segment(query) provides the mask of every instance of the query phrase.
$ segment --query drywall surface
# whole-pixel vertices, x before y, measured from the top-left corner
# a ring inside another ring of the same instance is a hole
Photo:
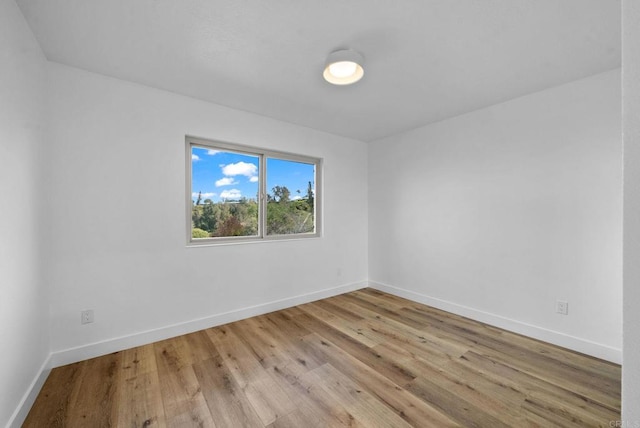
[[[438,306],[612,360],[620,360],[622,321],[622,167],[620,70],[615,70],[503,103],[372,143],[370,147],[369,182],[369,262],[371,283]],[[569,301],[569,315],[556,314],[556,300]]]
[[[51,141],[51,208],[52,254],[47,270],[51,280],[52,350],[56,353],[223,314],[334,288],[364,285],[367,277],[367,145],[359,142],[87,72],[49,62]],[[186,247],[185,166],[185,134],[323,158],[324,219],[323,238],[202,247]],[[80,310],[94,309],[95,323],[80,325]]]
[[[624,317],[623,382],[622,405],[624,426],[640,427],[640,2],[624,0],[623,5],[623,116],[624,154],[624,304],[623,311]]]
[[[40,272],[40,248],[43,241],[40,225],[44,197],[40,158],[44,149],[43,141],[45,86],[45,59],[27,24],[13,0],[0,0],[0,294],[0,399],[0,426],[4,426],[15,417],[14,413],[38,377],[49,352],[48,325],[48,309],[45,289]]]

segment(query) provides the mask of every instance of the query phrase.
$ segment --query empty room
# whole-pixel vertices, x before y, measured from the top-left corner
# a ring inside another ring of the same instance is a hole
[[[471,427],[640,427],[640,2],[624,0],[242,1],[221,0],[0,0],[0,426],[13,427]]]

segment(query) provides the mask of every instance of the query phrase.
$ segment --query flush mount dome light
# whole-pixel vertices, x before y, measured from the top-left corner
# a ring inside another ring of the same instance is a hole
[[[352,84],[358,81],[363,77],[364,73],[363,65],[364,59],[362,55],[355,51],[350,49],[333,51],[328,57],[324,68],[323,76],[326,81],[335,85],[347,85]]]

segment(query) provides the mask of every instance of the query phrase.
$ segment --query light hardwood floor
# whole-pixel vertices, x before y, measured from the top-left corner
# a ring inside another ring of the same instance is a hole
[[[444,427],[453,426],[478,427],[569,427],[608,426],[620,418],[620,366],[605,362],[371,289],[366,289],[54,369],[51,373],[26,420],[25,427],[297,427]]]

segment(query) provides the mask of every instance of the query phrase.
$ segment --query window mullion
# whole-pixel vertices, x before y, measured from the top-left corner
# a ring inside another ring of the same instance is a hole
[[[266,159],[264,154],[260,154],[259,161],[259,187],[260,191],[259,206],[259,236],[264,239],[267,235],[266,224],[267,226],[267,200],[266,177],[267,172],[266,169]]]

